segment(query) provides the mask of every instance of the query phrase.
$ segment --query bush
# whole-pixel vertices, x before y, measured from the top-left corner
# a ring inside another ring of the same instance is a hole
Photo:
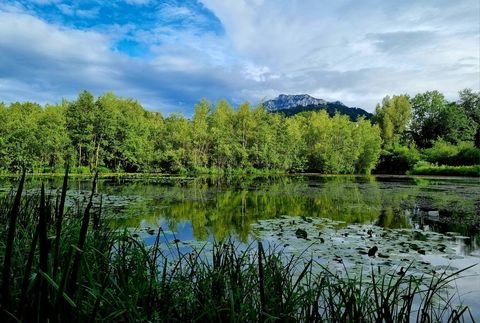
[[[438,165],[434,165],[424,161],[420,161],[420,162],[416,164],[412,170],[407,173],[410,175],[430,175],[453,176],[480,177],[480,165],[460,166]]]
[[[480,148],[474,147],[466,147],[462,149],[458,152],[458,153],[454,158],[454,165],[476,165],[480,164]]]
[[[380,157],[380,161],[375,170],[374,173],[404,174],[409,170],[413,168],[416,163],[421,160],[421,155],[419,151],[414,147],[398,146],[394,147],[392,151],[383,151]]]
[[[443,165],[459,166],[464,165],[476,165],[480,164],[480,148],[476,148],[470,143],[462,143],[458,145],[454,145],[446,142],[442,140],[439,140],[434,143],[433,147],[424,150],[425,159],[429,162],[434,164]]]
[[[440,139],[440,140],[435,141],[432,147],[424,150],[423,152],[425,156],[426,161],[436,164],[443,165],[450,165],[453,158],[457,155],[459,151],[459,147],[455,145],[446,142]]]

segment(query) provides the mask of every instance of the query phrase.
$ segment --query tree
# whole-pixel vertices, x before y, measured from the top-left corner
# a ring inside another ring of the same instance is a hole
[[[452,144],[456,145],[462,142],[468,141],[472,141],[474,138],[476,130],[476,123],[466,115],[464,110],[460,106],[453,102],[448,104],[441,112],[437,121],[439,129],[443,129],[437,138],[440,138]]]
[[[238,141],[237,149],[235,153],[237,161],[236,164],[240,167],[246,168],[251,166],[249,158],[249,153],[252,147],[253,142],[255,138],[255,130],[256,122],[254,114],[253,114],[249,103],[244,103],[239,106],[235,115],[234,128],[235,136],[237,143]]]
[[[119,111],[118,107],[119,103],[119,99],[111,92],[107,92],[96,100],[93,113],[92,120],[93,126],[92,130],[93,140],[93,147],[94,151],[89,162],[96,168],[100,167],[100,163],[104,164],[106,162],[110,161],[115,154],[114,153],[116,149],[115,144],[115,136],[118,126],[118,115]]]
[[[251,162],[254,167],[262,169],[271,169],[276,168],[280,163],[279,159],[280,157],[278,151],[278,141],[277,143],[278,136],[279,118],[284,118],[277,114],[271,114],[265,109],[263,105],[259,105],[253,112],[253,116],[255,121],[254,132],[255,133],[250,154]]]
[[[459,106],[455,103],[448,103],[444,98],[443,94],[437,91],[430,91],[424,93],[418,94],[411,100],[413,111],[413,115],[410,128],[411,135],[418,147],[423,148],[430,148],[434,142],[440,138],[452,144],[456,144],[462,141],[470,141],[474,139],[474,134],[476,130],[475,115],[475,100],[470,97],[471,93],[468,91],[464,92],[464,100],[461,99]]]
[[[427,91],[427,92],[416,95],[411,101],[413,113],[412,119],[410,127],[411,135],[418,147],[425,148],[431,147],[433,141],[440,137],[443,131],[439,122],[442,112],[447,108],[447,103],[443,96],[444,95],[437,91]]]
[[[306,121],[304,115],[298,114],[291,118],[286,118],[284,123],[286,128],[285,131],[284,140],[282,144],[284,148],[284,154],[287,164],[286,170],[297,172],[301,172],[305,170],[308,162],[305,138],[305,129]]]
[[[457,104],[462,108],[465,114],[472,122],[475,129],[475,137],[474,141],[477,148],[480,148],[480,91],[476,92],[470,89],[465,89],[459,92],[460,99]]]
[[[6,139],[8,131],[7,126],[8,116],[8,112],[7,108],[3,102],[0,102],[0,171],[3,169],[7,169],[8,167],[7,162],[6,164],[7,154],[7,146]]]
[[[149,165],[150,171],[158,172],[162,170],[161,163],[162,163],[163,147],[165,128],[163,116],[160,112],[146,112],[145,116],[147,120],[148,136],[147,141],[150,143],[152,155],[150,159],[151,161]]]
[[[90,163],[92,151],[94,147],[92,144],[94,140],[94,126],[93,122],[95,114],[95,101],[93,96],[89,91],[84,91],[79,94],[78,99],[68,104],[65,114],[67,132],[74,147],[76,147],[77,155],[77,166],[92,166]]]
[[[195,110],[194,115],[190,124],[190,135],[192,147],[189,156],[190,163],[194,169],[201,167],[205,167],[208,165],[209,135],[209,129],[208,120],[211,108],[210,103],[206,100],[202,100],[195,106]]]
[[[41,148],[43,144],[39,135],[38,120],[42,114],[42,110],[41,106],[35,103],[27,102],[22,103],[16,102],[10,105],[6,112],[6,121],[3,126],[5,133],[2,140],[4,148],[3,164],[10,170],[18,171],[23,167],[34,168],[41,165],[40,154]]]
[[[118,103],[117,107],[118,111],[116,124],[117,124],[115,135],[117,144],[116,147],[116,154],[120,169],[130,172],[146,171],[152,163],[154,158],[154,147],[153,142],[149,141],[151,128],[147,126],[146,112],[139,102],[133,99],[128,99],[118,98]]]
[[[411,117],[412,109],[407,95],[400,95],[398,96],[394,95],[392,99],[387,95],[382,101],[382,105],[377,104],[374,119],[379,126],[381,131],[381,136],[385,147],[391,147],[395,144],[399,143],[401,140]]]
[[[234,127],[233,128],[234,114],[233,109],[226,100],[221,100],[216,106],[214,111],[210,115],[209,121],[210,129],[210,140],[209,138],[210,146],[211,166],[225,169],[233,166],[235,146]]]
[[[190,127],[187,119],[182,114],[170,114],[165,120],[165,132],[163,137],[165,144],[163,160],[163,167],[168,170],[175,172],[178,172],[186,169],[188,165],[188,154],[191,150]]]
[[[47,166],[54,170],[55,168],[63,166],[71,154],[70,150],[71,144],[70,139],[65,130],[65,106],[61,105],[47,105],[39,117],[38,122],[38,131],[37,135],[42,144],[40,145],[39,157],[43,166]]]
[[[355,161],[355,173],[366,174],[370,174],[371,170],[375,167],[380,157],[382,140],[380,135],[381,133],[380,129],[377,125],[373,125],[368,121],[361,118],[357,121],[354,131],[353,130],[354,145],[359,151],[358,157]]]

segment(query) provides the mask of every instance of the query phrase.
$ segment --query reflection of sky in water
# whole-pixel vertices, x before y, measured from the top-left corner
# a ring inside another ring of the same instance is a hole
[[[480,320],[480,252],[476,251],[468,256],[460,259],[450,260],[438,255],[426,255],[422,257],[435,266],[453,266],[460,269],[475,265],[461,274],[460,278],[453,281],[454,292],[456,292],[457,296],[454,300],[455,303],[462,303],[469,306],[469,307],[473,313],[476,320]],[[458,243],[456,250],[459,251],[462,247],[462,243]]]
[[[462,273],[460,277],[453,282],[451,292],[457,294],[451,302],[464,304],[469,306],[475,319],[480,319],[480,250],[473,251],[467,246],[465,237],[457,238],[445,235],[452,253],[429,253],[422,255],[412,252],[402,256],[420,265],[423,260],[430,263],[438,274],[448,267],[454,270],[476,265]],[[141,220],[140,225],[141,236],[148,245],[154,244],[156,237],[156,232],[150,235],[147,231],[159,226],[164,230],[160,237],[161,243],[169,244],[175,255],[178,251],[183,254],[193,251],[189,243],[196,240],[193,231],[191,221],[184,221],[176,223],[174,228],[169,227],[168,220],[162,219],[155,223],[151,221]],[[349,229],[358,227],[358,232],[365,232],[365,227],[353,225],[347,228],[345,226],[334,224],[331,231],[335,234],[332,238],[333,243],[345,248],[353,248],[357,245],[349,246],[349,241],[356,238],[344,235]],[[281,248],[284,242],[280,242],[275,235],[267,235],[263,237],[266,249],[269,243]],[[345,262],[336,264],[338,270],[342,270],[344,264],[348,267],[354,265],[355,259],[344,258]],[[295,254],[295,246],[288,246],[283,248],[288,256]],[[315,260],[324,265],[333,265],[330,260],[319,257]],[[384,261],[377,257],[376,259],[368,259],[375,266]],[[411,241],[428,250],[427,246],[420,241]],[[386,246],[378,242],[381,251],[385,250]],[[213,236],[209,235],[208,242],[213,242]],[[239,250],[244,250],[247,246],[243,244]],[[171,243],[178,238],[178,244]],[[404,230],[400,230],[399,235],[404,234]],[[434,234],[435,239],[442,235]],[[315,243],[314,239],[306,244]],[[465,250],[470,250],[466,255]],[[377,237],[381,236],[377,231]],[[291,237],[294,241],[297,237]],[[440,240],[443,244],[446,240]],[[311,256],[307,252],[306,257]],[[325,236],[327,240],[328,232]]]

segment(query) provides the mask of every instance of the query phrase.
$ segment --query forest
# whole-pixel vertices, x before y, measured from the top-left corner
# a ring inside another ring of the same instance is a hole
[[[347,116],[338,114],[331,117],[324,111],[311,111],[289,116],[268,112],[261,104],[255,107],[246,102],[235,108],[224,99],[213,105],[205,99],[197,103],[191,119],[175,112],[164,118],[161,113],[146,110],[135,99],[119,97],[112,93],[106,93],[96,98],[89,91],[82,91],[74,101],[63,100],[60,104],[42,106],[31,102],[0,104],[0,173],[18,172],[24,167],[35,173],[61,173],[67,161],[74,173],[90,173],[97,169],[103,172],[219,173],[292,172],[311,172],[335,174],[403,173],[435,168],[480,165],[480,93],[466,88],[460,92],[458,101],[449,103],[439,91],[430,91],[410,97],[406,95],[387,96],[377,106],[372,120],[359,119],[353,122]]]

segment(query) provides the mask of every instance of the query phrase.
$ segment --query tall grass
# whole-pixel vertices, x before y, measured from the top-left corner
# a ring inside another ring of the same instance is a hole
[[[230,241],[216,243],[211,250],[201,250],[183,254],[175,247],[167,253],[161,244],[162,228],[157,229],[155,243],[150,247],[126,231],[111,231],[101,220],[101,209],[92,205],[93,191],[82,213],[72,209],[65,211],[66,177],[61,191],[55,196],[48,196],[43,187],[37,197],[23,195],[23,177],[16,193],[0,200],[0,232],[8,237],[6,242],[0,242],[0,260],[3,266],[1,281],[1,322],[62,322],[66,321],[99,322],[190,322],[197,321],[220,322],[297,322],[408,322],[413,319],[419,322],[446,321],[455,322],[471,318],[467,307],[454,307],[445,287],[462,271],[449,275],[445,274],[429,277],[410,274],[408,270],[381,272],[375,267],[367,274],[338,273],[317,265],[313,260],[305,261],[300,257],[286,257],[278,250],[264,247],[262,243],[242,249]]]

